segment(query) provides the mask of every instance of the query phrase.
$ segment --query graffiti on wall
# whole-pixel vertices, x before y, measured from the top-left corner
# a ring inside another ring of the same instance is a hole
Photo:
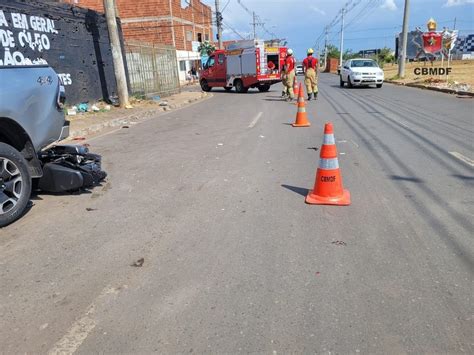
[[[66,89],[67,98],[69,103],[76,103],[101,99],[110,99],[116,96],[116,84],[114,74],[113,60],[106,21],[103,14],[87,9],[78,8],[68,4],[45,2],[32,2],[20,0],[1,0],[0,5],[0,66],[19,66],[48,64],[57,72]]]

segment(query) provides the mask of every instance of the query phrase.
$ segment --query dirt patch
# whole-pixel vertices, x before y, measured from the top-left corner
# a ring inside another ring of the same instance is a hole
[[[452,70],[449,76],[443,75],[415,75],[415,68],[443,68],[441,61],[436,61],[432,63],[428,62],[412,62],[406,64],[405,74],[406,74],[404,79],[399,79],[397,75],[398,73],[398,65],[392,65],[388,64],[384,66],[385,78],[386,80],[404,84],[417,84],[432,87],[443,88],[467,92],[474,92],[474,60],[455,60],[450,63],[450,67]],[[444,68],[448,67],[446,60],[444,63]]]

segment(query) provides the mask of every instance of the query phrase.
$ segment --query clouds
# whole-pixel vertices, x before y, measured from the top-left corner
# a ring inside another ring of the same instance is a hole
[[[444,4],[444,8],[445,7],[459,6],[469,4],[474,4],[474,0],[446,0],[448,1]]]
[[[396,11],[398,9],[396,5],[394,0],[385,0],[383,6],[382,4],[381,8],[386,9],[392,11]],[[447,0],[450,1],[460,1],[458,0]],[[467,0],[470,1],[474,1],[472,0]]]
[[[326,16],[326,12],[323,10],[322,10],[316,6],[312,5],[311,4],[310,9],[313,11],[319,14],[324,16],[325,14]]]

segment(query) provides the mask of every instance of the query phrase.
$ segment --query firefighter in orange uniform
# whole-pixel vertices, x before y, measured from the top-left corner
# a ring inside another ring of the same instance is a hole
[[[283,72],[282,82],[284,86],[283,97],[287,95],[287,101],[292,101],[294,98],[293,85],[295,77],[295,67],[296,63],[294,58],[292,49],[288,49]]]
[[[314,99],[317,99],[318,91],[317,80],[318,60],[313,57],[314,50],[310,47],[307,52],[307,57],[303,61],[303,69],[305,73],[305,84],[307,91],[308,99],[307,97],[308,102],[312,97],[313,92],[314,94]]]

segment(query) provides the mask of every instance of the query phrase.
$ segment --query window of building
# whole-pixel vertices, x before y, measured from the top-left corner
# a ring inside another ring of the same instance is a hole
[[[205,34],[205,41],[209,41],[209,34]]]
[[[186,61],[180,61],[179,64],[180,71],[186,71]]]
[[[191,41],[193,40],[193,36],[192,31],[186,31],[186,39],[187,41]]]
[[[202,42],[202,34],[201,33],[197,33],[197,40],[198,42]]]
[[[181,0],[181,8],[185,8],[189,6],[189,0]]]

